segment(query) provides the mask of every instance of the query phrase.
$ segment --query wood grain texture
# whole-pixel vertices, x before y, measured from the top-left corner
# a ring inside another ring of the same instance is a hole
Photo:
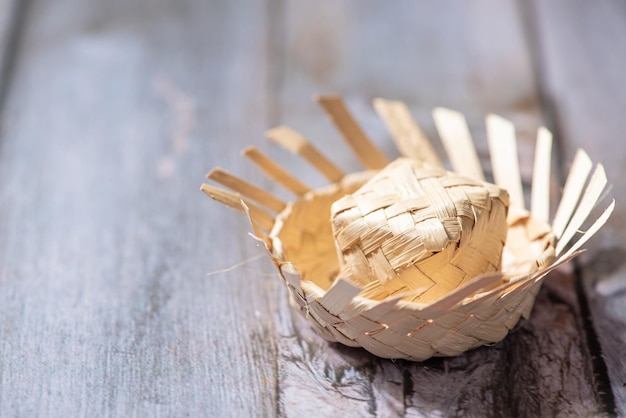
[[[266,129],[264,108],[265,22],[263,4],[220,2],[81,1],[34,1],[30,8],[12,86],[2,116],[0,216],[0,416],[240,416],[271,415],[275,412],[276,345],[272,337],[274,301],[284,296],[277,281],[244,269],[207,277],[208,272],[233,265],[258,253],[241,217],[207,199],[197,190],[208,168],[240,159],[236,151]]]
[[[0,3],[0,102],[1,104],[4,100],[11,83],[11,78],[14,68],[14,58],[16,54],[22,32],[21,28],[23,25],[28,6],[28,1],[10,0],[2,0]]]
[[[279,87],[281,107],[275,111],[278,123],[287,124],[300,131],[323,150],[336,151],[331,156],[342,168],[356,170],[359,165],[330,123],[319,123],[319,110],[310,102],[311,92],[327,93],[338,92],[345,96],[348,107],[376,144],[389,158],[398,155],[383,123],[377,116],[371,104],[372,99],[379,97],[407,102],[417,122],[429,138],[438,138],[431,114],[433,107],[442,106],[461,111],[466,115],[481,158],[487,162],[488,152],[484,115],[492,111],[513,121],[521,138],[520,149],[524,179],[531,179],[534,140],[540,116],[537,98],[535,77],[515,2],[483,1],[476,5],[458,4],[454,1],[430,2],[398,1],[393,7],[368,0],[359,2],[349,1],[336,2],[324,1],[309,5],[294,1],[285,1],[281,14],[281,53],[275,54],[285,62]],[[443,156],[443,147],[437,139],[435,145],[439,154]]]
[[[605,229],[587,245],[591,252],[583,257],[582,268],[584,289],[589,302],[591,317],[610,379],[610,401],[615,402],[616,413],[626,417],[626,360],[624,356],[626,345],[626,265],[624,261],[624,249],[626,245],[626,214],[622,197],[626,195],[626,185],[623,181],[626,151],[624,110],[626,106],[626,80],[623,75],[626,64],[626,8],[622,2],[605,1],[592,6],[583,2],[534,2],[533,12],[536,17],[536,28],[541,41],[540,58],[545,93],[554,108],[555,122],[563,144],[562,150],[566,162],[572,158],[578,147],[585,147],[593,161],[603,162],[616,200],[616,210]]]
[[[382,416],[590,416],[604,413],[581,320],[582,315],[571,274],[552,274],[539,294],[533,315],[501,343],[451,358],[418,363],[380,360],[363,351],[325,342],[288,305],[286,294],[268,259],[253,258],[263,252],[247,235],[250,229],[243,217],[207,199],[198,189],[207,170],[218,165],[284,199],[291,197],[238,154],[252,144],[312,185],[325,184],[322,174],[262,138],[263,132],[280,122],[299,130],[343,170],[357,169],[357,161],[311,99],[313,93],[346,93],[348,106],[373,141],[391,158],[395,150],[369,100],[379,96],[404,100],[431,139],[436,137],[430,109],[441,105],[468,112],[468,122],[480,141],[479,157],[487,158],[483,115],[488,109],[513,119],[519,129],[524,182],[529,182],[534,141],[541,117],[532,65],[515,2],[490,0],[478,3],[400,1],[392,7],[376,1],[269,1],[30,0],[2,118],[0,149],[0,416]],[[597,304],[593,316],[604,315]]]

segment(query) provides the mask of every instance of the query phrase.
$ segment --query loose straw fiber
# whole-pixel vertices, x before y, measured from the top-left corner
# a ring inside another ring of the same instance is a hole
[[[306,160],[332,183],[314,191],[253,147],[244,152],[270,179],[293,193],[296,198],[288,203],[219,168],[207,176],[230,190],[204,184],[201,189],[212,198],[247,215],[259,240],[263,242],[290,294],[291,305],[299,309],[322,337],[351,346],[359,346],[381,357],[421,361],[433,356],[452,356],[481,345],[499,342],[520,319],[529,315],[544,276],[579,253],[581,247],[606,222],[614,208],[614,201],[595,219],[584,233],[580,232],[605,188],[607,178],[600,164],[588,181],[592,160],[580,150],[565,185],[563,198],[556,211],[555,228],[548,223],[551,134],[544,128],[540,128],[530,212],[525,209],[517,159],[514,125],[492,114],[486,118],[496,185],[485,183],[463,115],[440,107],[434,113],[436,126],[451,156],[455,173],[443,171],[440,160],[403,103],[376,99],[375,104],[404,157],[390,163],[368,138],[339,96],[320,97],[318,101],[366,170],[346,174],[296,131],[283,127],[267,132],[274,142]]]

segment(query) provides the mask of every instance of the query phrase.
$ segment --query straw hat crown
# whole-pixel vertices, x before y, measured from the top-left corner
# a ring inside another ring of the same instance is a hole
[[[400,158],[387,166],[354,193],[345,196],[333,203],[331,213],[334,240],[338,251],[342,270],[339,275],[365,288],[361,296],[380,301],[392,295],[407,294],[409,300],[419,301],[432,300],[442,296],[478,275],[499,270],[507,229],[508,192],[495,185],[477,181],[437,168],[430,167],[416,160]]]

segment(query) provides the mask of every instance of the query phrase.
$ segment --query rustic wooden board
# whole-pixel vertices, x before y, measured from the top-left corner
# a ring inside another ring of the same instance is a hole
[[[245,269],[211,276],[207,272],[233,265],[260,252],[246,235],[248,228],[239,216],[210,202],[198,191],[205,172],[215,164],[233,165],[238,149],[266,128],[264,79],[266,22],[262,3],[203,2],[97,1],[34,1],[31,5],[9,95],[2,116],[2,144],[0,162],[0,416],[236,416],[273,415],[275,371],[274,303],[285,295],[276,280]]]
[[[573,278],[563,272],[547,278],[532,316],[503,342],[454,358],[415,363],[377,359],[366,352],[325,342],[288,305],[285,291],[256,243],[246,235],[249,229],[242,217],[204,198],[197,189],[205,172],[217,164],[260,185],[269,185],[238,153],[249,143],[258,146],[315,185],[323,179],[261,138],[264,130],[280,122],[301,130],[346,169],[358,166],[310,98],[316,92],[340,91],[348,96],[348,104],[378,144],[391,156],[391,143],[368,102],[377,95],[406,100],[429,135],[435,136],[428,109],[440,104],[467,111],[486,157],[482,113],[490,109],[512,118],[521,127],[522,155],[530,161],[529,145],[541,120],[535,75],[515,3],[492,1],[474,4],[398,2],[393,8],[373,1],[328,2],[173,1],[30,0],[2,120],[0,155],[0,416],[295,416],[299,415],[392,416],[513,416],[596,415],[607,411],[596,384]]]
[[[19,30],[24,20],[27,7],[27,3],[16,0],[4,0],[0,2],[0,104],[4,100],[10,82],[10,78],[13,71],[13,58],[17,51],[17,47],[19,43],[19,37],[22,31]]]
[[[626,246],[626,214],[623,199],[626,194],[626,185],[623,181],[625,169],[626,144],[625,138],[626,81],[624,70],[626,66],[626,9],[621,1],[600,2],[592,5],[582,1],[570,2],[536,2],[534,6],[538,34],[541,41],[540,56],[545,92],[557,111],[555,121],[562,139],[564,156],[569,160],[579,146],[587,149],[592,159],[604,163],[617,204],[616,210],[605,229],[589,244],[590,252],[583,259],[582,268],[585,292],[589,300],[592,319],[609,375],[616,412],[622,416],[626,415],[626,362],[624,355],[626,348],[626,267],[624,253]]]
[[[485,1],[478,5],[459,5],[452,1],[430,2],[399,1],[393,7],[373,1],[327,3],[304,5],[294,1],[286,1],[284,7],[280,57],[285,61],[281,81],[276,81],[282,105],[274,123],[288,123],[314,140],[343,166],[355,169],[359,167],[328,123],[319,124],[320,112],[310,100],[311,92],[339,92],[345,96],[351,108],[377,143],[392,157],[395,152],[384,126],[376,116],[370,102],[375,96],[406,101],[419,123],[431,139],[437,137],[431,115],[434,106],[446,106],[464,113],[475,136],[480,156],[486,160],[488,156],[484,117],[487,112],[496,112],[514,121],[523,140],[520,149],[525,177],[529,179],[532,165],[532,152],[537,126],[541,124],[535,77],[515,2]],[[443,152],[441,145],[436,141],[437,150]]]

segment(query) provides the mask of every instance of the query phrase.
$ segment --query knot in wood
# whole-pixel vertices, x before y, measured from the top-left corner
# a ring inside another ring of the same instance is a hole
[[[340,275],[365,288],[363,296],[375,299],[383,299],[391,295],[411,293],[411,299],[426,302],[440,297],[479,275],[499,270],[507,232],[508,193],[495,185],[469,179],[442,169],[425,167],[421,162],[403,158],[393,162],[354,193],[345,196],[332,204],[331,215],[334,240],[339,254],[341,270]]]

